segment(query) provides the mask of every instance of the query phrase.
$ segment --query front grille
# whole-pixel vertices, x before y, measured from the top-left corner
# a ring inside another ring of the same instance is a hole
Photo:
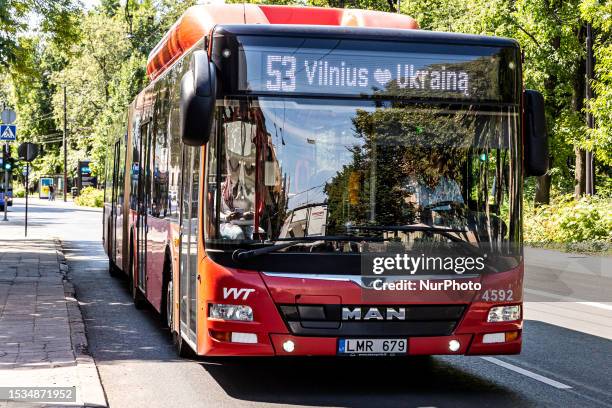
[[[328,304],[324,305],[298,304],[286,305],[279,305],[279,309],[292,334],[300,336],[329,336],[333,337],[344,336],[442,336],[451,334],[460,320],[466,308],[464,305],[351,305]],[[356,312],[356,308],[360,308],[361,314],[360,319],[356,319],[354,315],[343,320],[342,312],[343,308],[347,308],[351,311]],[[403,310],[400,320],[396,314]],[[382,316],[383,320],[377,319],[376,316]]]

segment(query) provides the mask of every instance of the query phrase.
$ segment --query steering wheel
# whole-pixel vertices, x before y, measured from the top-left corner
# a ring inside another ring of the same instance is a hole
[[[423,206],[423,209],[427,210],[431,210],[438,207],[447,206],[453,206],[451,205],[457,203],[461,204],[459,202],[450,200],[451,201],[441,201],[434,203],[429,204],[425,206]]]

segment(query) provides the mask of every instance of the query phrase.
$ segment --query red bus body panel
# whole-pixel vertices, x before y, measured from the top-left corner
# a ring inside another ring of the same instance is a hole
[[[338,337],[317,337],[297,336],[290,333],[277,308],[278,304],[350,304],[373,305],[396,304],[398,300],[389,295],[386,290],[379,300],[371,297],[364,301],[361,287],[352,282],[304,278],[271,277],[259,272],[227,268],[217,264],[208,258],[204,258],[201,267],[206,283],[201,289],[202,307],[198,310],[200,318],[198,330],[202,333],[221,332],[256,333],[258,344],[242,344],[216,340],[209,335],[199,337],[198,352],[203,355],[216,356],[265,356],[280,355],[307,356],[311,355],[332,356],[337,354]],[[504,323],[486,323],[488,312],[491,307],[504,304],[478,301],[465,302],[467,297],[473,298],[477,293],[473,292],[454,302],[469,306],[451,336],[408,337],[408,354],[413,355],[452,354],[518,354],[521,349],[522,320]],[[489,288],[511,288],[517,296],[509,304],[522,304],[523,264],[515,269],[479,278],[483,291]],[[253,309],[254,322],[230,322],[208,318],[208,306],[212,303],[247,304]],[[482,340],[484,333],[519,332],[518,338],[510,342],[484,344]],[[225,299],[223,288],[256,289],[246,300]],[[428,302],[406,302],[405,297],[402,304],[452,304],[445,292],[427,294]],[[282,343],[291,339],[295,344],[295,350],[290,353],[283,350]],[[449,351],[450,340],[458,340],[461,348],[454,352]]]

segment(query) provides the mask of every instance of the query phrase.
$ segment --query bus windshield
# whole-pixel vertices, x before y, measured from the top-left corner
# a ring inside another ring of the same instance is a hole
[[[449,234],[428,234],[426,230],[446,229],[458,239],[476,245],[518,242],[520,234],[520,202],[518,181],[520,173],[517,108],[468,105],[425,105],[397,101],[270,97],[224,99],[217,108],[217,131],[208,144],[206,210],[208,222],[206,236],[208,246],[247,247],[254,244],[272,244],[297,238],[341,236],[377,238],[408,243],[420,240],[445,240]],[[310,240],[302,245],[289,246],[282,251],[342,251],[347,243]]]

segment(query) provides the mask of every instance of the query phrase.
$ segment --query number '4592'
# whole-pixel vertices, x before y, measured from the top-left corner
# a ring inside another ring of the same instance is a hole
[[[499,290],[485,290],[481,296],[481,300],[494,302],[501,301],[513,301],[513,290],[510,289],[506,290],[501,289]]]

